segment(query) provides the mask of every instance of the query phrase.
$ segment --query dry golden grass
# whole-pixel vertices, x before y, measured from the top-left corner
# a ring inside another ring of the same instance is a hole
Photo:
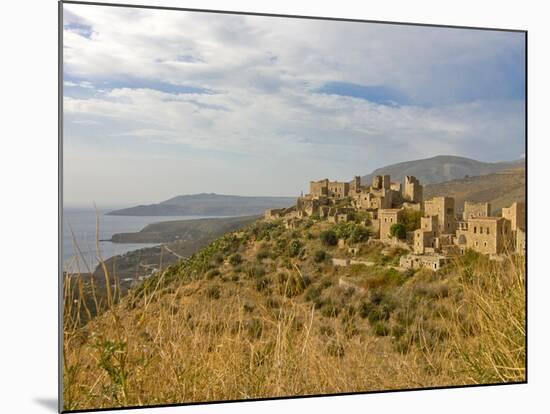
[[[108,297],[109,309],[85,324],[79,322],[79,317],[86,318],[84,289],[72,289],[68,280],[66,287],[64,333],[64,409],[81,409],[286,396],[520,381],[525,380],[525,264],[521,258],[511,258],[502,263],[491,262],[481,257],[465,256],[442,273],[419,272],[400,286],[389,285],[387,294],[397,303],[386,321],[377,322],[393,329],[410,315],[403,335],[376,332],[373,323],[342,306],[338,317],[328,315],[305,298],[306,293],[279,294],[276,286],[302,277],[295,258],[296,273],[288,269],[290,277],[279,280],[268,271],[281,272],[280,258],[262,259],[268,274],[259,278],[266,281],[267,288],[245,272],[232,280],[233,267],[227,263],[219,265],[218,275],[199,274],[192,278],[171,278],[167,272],[155,279],[139,294],[132,294],[117,303]],[[332,277],[333,285],[325,289],[325,297],[335,301],[345,294],[323,264],[321,274],[313,277],[312,286],[318,286]],[[253,240],[242,244],[241,252],[245,260],[254,260],[260,245]],[[352,292],[346,297],[352,307],[366,300],[368,293]]]

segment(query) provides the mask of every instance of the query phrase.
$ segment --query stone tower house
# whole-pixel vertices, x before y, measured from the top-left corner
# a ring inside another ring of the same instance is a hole
[[[423,187],[417,178],[413,176],[406,176],[405,179],[404,193],[403,196],[404,200],[416,203],[422,202],[423,194]]]

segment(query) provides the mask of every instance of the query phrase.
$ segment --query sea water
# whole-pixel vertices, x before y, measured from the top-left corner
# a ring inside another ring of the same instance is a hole
[[[158,245],[154,243],[113,243],[109,241],[99,241],[99,249],[98,251],[96,240],[110,240],[114,233],[137,232],[149,224],[166,221],[205,218],[201,216],[114,216],[106,215],[109,210],[100,210],[81,208],[71,208],[65,207],[63,211],[63,238],[62,242],[63,256],[63,269],[75,272],[78,265],[80,272],[93,271],[99,262],[99,257],[105,260],[113,256],[123,254],[130,251]]]

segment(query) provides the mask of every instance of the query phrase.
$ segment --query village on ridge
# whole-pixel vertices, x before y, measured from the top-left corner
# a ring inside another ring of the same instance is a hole
[[[373,177],[371,185],[362,185],[360,176],[356,176],[351,183],[327,180],[311,181],[309,194],[298,197],[296,205],[288,208],[270,209],[264,213],[265,220],[283,219],[287,228],[295,228],[304,218],[316,218],[333,223],[353,221],[357,212],[365,212],[365,222],[371,231],[370,240],[378,240],[387,244],[399,246],[412,252],[400,258],[400,268],[414,268],[426,267],[437,270],[454,256],[462,254],[469,249],[488,255],[493,259],[500,259],[504,253],[525,254],[525,202],[514,202],[510,207],[502,209],[501,216],[492,216],[490,202],[479,203],[466,201],[461,215],[456,211],[454,198],[443,196],[424,201],[423,196],[423,187],[415,176],[406,176],[404,186],[397,182],[391,182],[389,175],[377,176]],[[407,209],[420,212],[420,228],[406,232],[406,236],[401,239],[391,235],[390,230],[394,224],[402,223],[404,214]],[[348,265],[349,259],[332,259],[335,264]],[[348,249],[353,253],[353,246]]]

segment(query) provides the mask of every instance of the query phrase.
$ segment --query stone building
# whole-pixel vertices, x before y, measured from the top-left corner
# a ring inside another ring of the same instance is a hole
[[[310,184],[310,189],[309,196],[312,198],[328,197],[328,186],[329,180],[327,179],[322,179],[324,180],[315,181],[311,181]]]
[[[524,202],[515,202],[508,208],[502,208],[502,217],[510,221],[514,249],[517,253],[524,254],[525,252],[525,214],[526,214]]]
[[[332,223],[338,223],[347,222],[352,220],[354,211],[350,208],[341,208],[331,207],[328,213],[327,220]]]
[[[443,265],[449,261],[448,257],[440,254],[409,254],[400,258],[400,267],[408,269],[417,269],[423,267],[428,268],[435,271],[439,270]]]
[[[467,219],[466,225],[456,231],[456,243],[462,249],[472,249],[480,253],[494,255],[508,252],[513,247],[511,225],[510,221],[502,217],[476,217]]]
[[[426,249],[431,249],[433,252],[435,248],[435,240],[439,234],[438,216],[436,214],[435,216],[421,217],[421,221],[420,228],[414,231],[413,246],[413,251],[418,254],[422,254],[426,252]]]
[[[433,199],[424,202],[424,216],[427,217],[438,216],[438,230],[440,234],[450,234],[456,232],[456,228],[455,201],[453,197],[434,197]]]
[[[353,202],[357,209],[362,210],[375,210],[388,208],[392,207],[393,194],[391,190],[387,191],[383,190],[377,193],[369,192],[363,192],[356,194],[353,198]]]
[[[423,199],[423,187],[417,179],[413,176],[405,176],[405,182],[403,195],[403,199],[410,202],[417,203],[421,203]]]
[[[350,185],[350,194],[355,194],[361,192],[361,177],[356,175]]]
[[[374,176],[372,180],[372,184],[371,188],[380,190],[383,189],[389,190],[391,186],[390,175],[382,175],[384,176],[376,175],[378,176]]]
[[[319,198],[326,197],[336,199],[346,198],[349,194],[350,187],[350,183],[346,182],[330,181],[328,179],[324,179],[319,181],[310,181],[310,198]]]
[[[516,231],[518,228],[525,229],[525,202],[515,202],[508,208],[502,208],[502,217],[510,221],[511,223],[511,227],[512,231]]]
[[[391,226],[394,224],[401,222],[402,214],[402,209],[379,209],[378,213],[380,240],[385,241],[391,240],[390,234],[389,234]]]
[[[463,220],[467,221],[468,219],[478,217],[487,217],[491,215],[491,204],[487,202],[488,203],[479,203],[475,202],[465,201],[464,205],[463,216]]]
[[[264,218],[267,220],[275,220],[280,218],[284,216],[284,214],[285,208],[278,208],[276,209],[270,209],[266,210],[264,214]]]

